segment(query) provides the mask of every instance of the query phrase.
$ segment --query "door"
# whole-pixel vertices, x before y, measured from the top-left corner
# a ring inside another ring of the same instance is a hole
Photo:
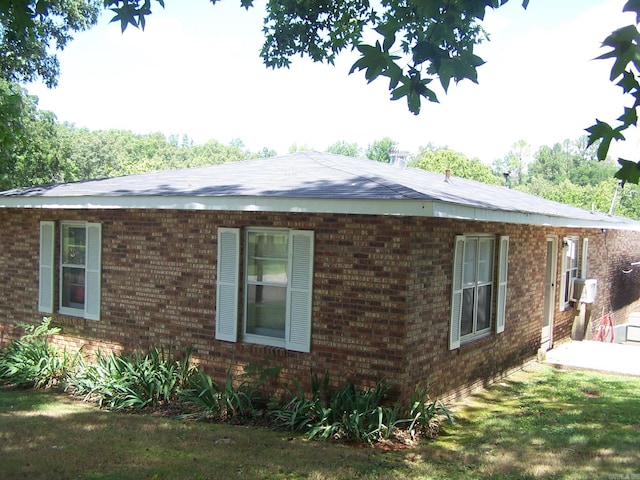
[[[545,351],[552,347],[553,325],[555,306],[555,301],[557,265],[558,243],[557,237],[547,237],[546,269],[545,276],[544,306],[543,321],[541,339],[541,348]]]

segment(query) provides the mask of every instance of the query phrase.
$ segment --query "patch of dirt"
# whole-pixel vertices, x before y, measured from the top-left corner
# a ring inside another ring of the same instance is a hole
[[[600,398],[601,396],[602,395],[598,392],[594,390],[583,390],[582,392],[585,397],[588,398]]]

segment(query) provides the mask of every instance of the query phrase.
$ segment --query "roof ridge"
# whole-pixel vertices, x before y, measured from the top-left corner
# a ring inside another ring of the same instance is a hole
[[[329,161],[326,158],[322,159],[318,159],[308,155],[306,155],[316,163],[340,172],[349,174],[376,184],[387,189],[388,190],[406,198],[413,198],[400,189],[391,187],[392,184],[398,184],[389,180],[389,181],[384,177],[377,177],[383,179],[387,182],[384,183],[375,178],[368,176],[362,175],[360,171],[356,171],[342,167],[339,168],[335,166],[333,160]],[[378,163],[382,165],[388,165],[374,160],[357,157],[350,157],[342,155],[332,154],[333,155],[350,158],[354,158],[360,161],[364,161],[371,162],[372,166]],[[414,189],[404,186],[403,187],[404,191],[409,190],[416,193],[421,193]]]

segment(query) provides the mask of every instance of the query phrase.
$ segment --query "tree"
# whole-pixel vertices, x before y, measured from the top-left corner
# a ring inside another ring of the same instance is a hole
[[[528,172],[531,177],[540,177],[557,184],[566,179],[578,186],[596,185],[603,181],[612,179],[617,169],[609,158],[601,162],[597,160],[594,146],[587,146],[588,142],[587,137],[582,137],[575,141],[567,140],[552,146],[541,146],[535,155],[535,159],[529,166]]]
[[[428,171],[442,173],[444,178],[445,171],[450,170],[452,175],[494,185],[501,184],[502,178],[493,174],[490,168],[477,159],[468,159],[463,154],[447,149],[440,149],[436,150],[422,150],[411,163],[414,167],[423,169]]]
[[[348,143],[344,141],[338,141],[327,148],[326,152],[337,154],[353,157],[359,157],[361,153],[360,147],[355,143]]]
[[[495,160],[492,165],[492,172],[498,177],[505,177],[506,183],[510,186],[515,186],[521,184],[526,180],[526,176],[529,164],[532,158],[531,147],[525,140],[520,140],[513,144],[509,152],[504,158]]]
[[[23,142],[26,134],[25,125],[25,118],[32,114],[35,108],[35,99],[28,96],[27,92],[18,85],[0,78],[0,169],[6,168],[6,163],[9,162],[11,149],[18,143]]]
[[[57,85],[59,73],[59,64],[54,51],[63,49],[72,38],[72,33],[85,30],[96,24],[100,10],[100,0],[24,0],[20,1],[0,1],[0,52],[0,77],[11,82],[26,83],[41,78],[48,87]]]
[[[367,147],[365,155],[369,159],[385,163],[390,163],[390,150],[398,144],[387,136],[385,138],[375,141]]]
[[[497,9],[509,0],[385,0],[381,2],[366,0],[267,0],[264,27],[265,40],[260,54],[267,66],[273,68],[290,67],[292,57],[306,55],[315,61],[332,63],[343,50],[356,50],[359,55],[350,72],[363,71],[368,83],[379,78],[389,81],[388,88],[392,100],[405,100],[410,111],[419,115],[423,100],[438,102],[437,94],[429,85],[436,78],[446,93],[452,80],[458,82],[466,79],[477,83],[477,68],[485,62],[474,53],[476,46],[488,38],[481,26],[487,9]],[[48,77],[52,86],[57,76],[57,61],[47,48],[53,38],[60,47],[70,38],[69,32],[85,28],[95,23],[93,15],[97,0],[24,0],[20,2],[1,2],[0,6],[5,56],[4,78],[26,80],[31,74]],[[640,33],[637,28],[640,18],[640,0],[628,0],[623,10],[636,13],[636,24],[618,29],[605,39],[603,46],[610,49],[598,58],[615,60],[609,80],[618,84],[633,101],[633,106],[625,108],[615,127],[598,119],[589,129],[589,144],[598,144],[598,159],[605,160],[612,140],[624,140],[623,131],[638,124],[637,110],[640,105],[640,83],[637,78],[640,68]],[[102,5],[114,13],[112,21],[120,22],[123,31],[129,26],[144,28],[153,5],[165,6],[163,0],[103,0]],[[621,169],[615,175],[624,181],[640,183],[640,164],[620,158]],[[70,16],[71,6],[83,7],[81,16]],[[241,7],[252,8],[255,0],[240,0]],[[50,18],[62,19],[60,27]],[[526,9],[530,0],[522,0],[522,6]]]
[[[310,147],[306,144],[300,144],[294,143],[288,148],[288,153],[291,154],[299,152],[310,151],[314,149]]]
[[[623,132],[638,123],[638,107],[640,107],[640,82],[638,76],[640,72],[640,33],[637,26],[640,22],[640,0],[628,0],[623,8],[624,12],[632,12],[636,14],[636,24],[626,26],[616,30],[604,40],[603,47],[611,49],[601,55],[598,59],[615,59],[610,74],[610,81],[615,82],[632,101],[632,107],[623,107],[623,112],[617,120],[618,125],[614,127],[607,122],[596,119],[596,123],[585,130],[589,133],[588,145],[598,145],[597,156],[601,161],[606,159],[612,140],[620,141],[625,139]],[[629,182],[638,184],[640,180],[640,162],[623,159],[617,159],[622,168],[614,175],[624,183]]]
[[[38,110],[36,98],[28,95],[25,90],[0,78],[0,120],[2,131],[10,133],[0,137],[0,190],[24,186],[29,186],[73,179],[72,166],[70,162],[66,144],[61,134],[54,113]]]

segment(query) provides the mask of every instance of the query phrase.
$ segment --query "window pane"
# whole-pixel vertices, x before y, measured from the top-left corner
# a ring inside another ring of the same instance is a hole
[[[286,300],[286,287],[281,287],[254,285],[247,285],[247,318],[246,333],[281,338],[285,338]]]
[[[492,281],[493,271],[493,259],[494,243],[493,239],[484,239],[480,241],[479,248],[478,275],[478,281],[481,283],[488,283]]]
[[[467,286],[474,285],[476,280],[476,266],[477,244],[477,239],[467,239],[465,247],[464,258],[463,285]]]
[[[287,265],[286,260],[260,259],[250,256],[247,275],[249,281],[252,282],[277,283],[285,285],[288,283],[287,272]]]
[[[571,282],[572,280],[571,271],[566,271],[565,274],[565,280],[564,299],[565,303],[569,302],[570,298]]]
[[[468,288],[463,291],[462,307],[461,322],[461,326],[460,335],[463,336],[467,335],[473,332],[473,320],[474,300],[474,296],[475,288]]]
[[[84,309],[85,295],[85,270],[82,268],[77,268],[63,267],[62,278],[62,293],[61,297],[62,307],[66,307],[78,309]]]
[[[264,232],[250,232],[248,238],[248,249],[249,257],[269,258],[273,259],[277,258],[286,260],[288,256],[288,234],[281,232],[266,233]]]
[[[86,231],[85,226],[79,227],[71,226],[67,225],[63,225],[62,230],[62,264],[84,265],[85,261]]]
[[[568,249],[567,253],[569,260],[568,264],[569,268],[577,268],[578,260],[577,244],[577,240],[572,238],[568,242]]]
[[[490,285],[478,287],[478,301],[477,324],[476,333],[489,328],[490,328],[491,318],[491,295],[492,289]]]

